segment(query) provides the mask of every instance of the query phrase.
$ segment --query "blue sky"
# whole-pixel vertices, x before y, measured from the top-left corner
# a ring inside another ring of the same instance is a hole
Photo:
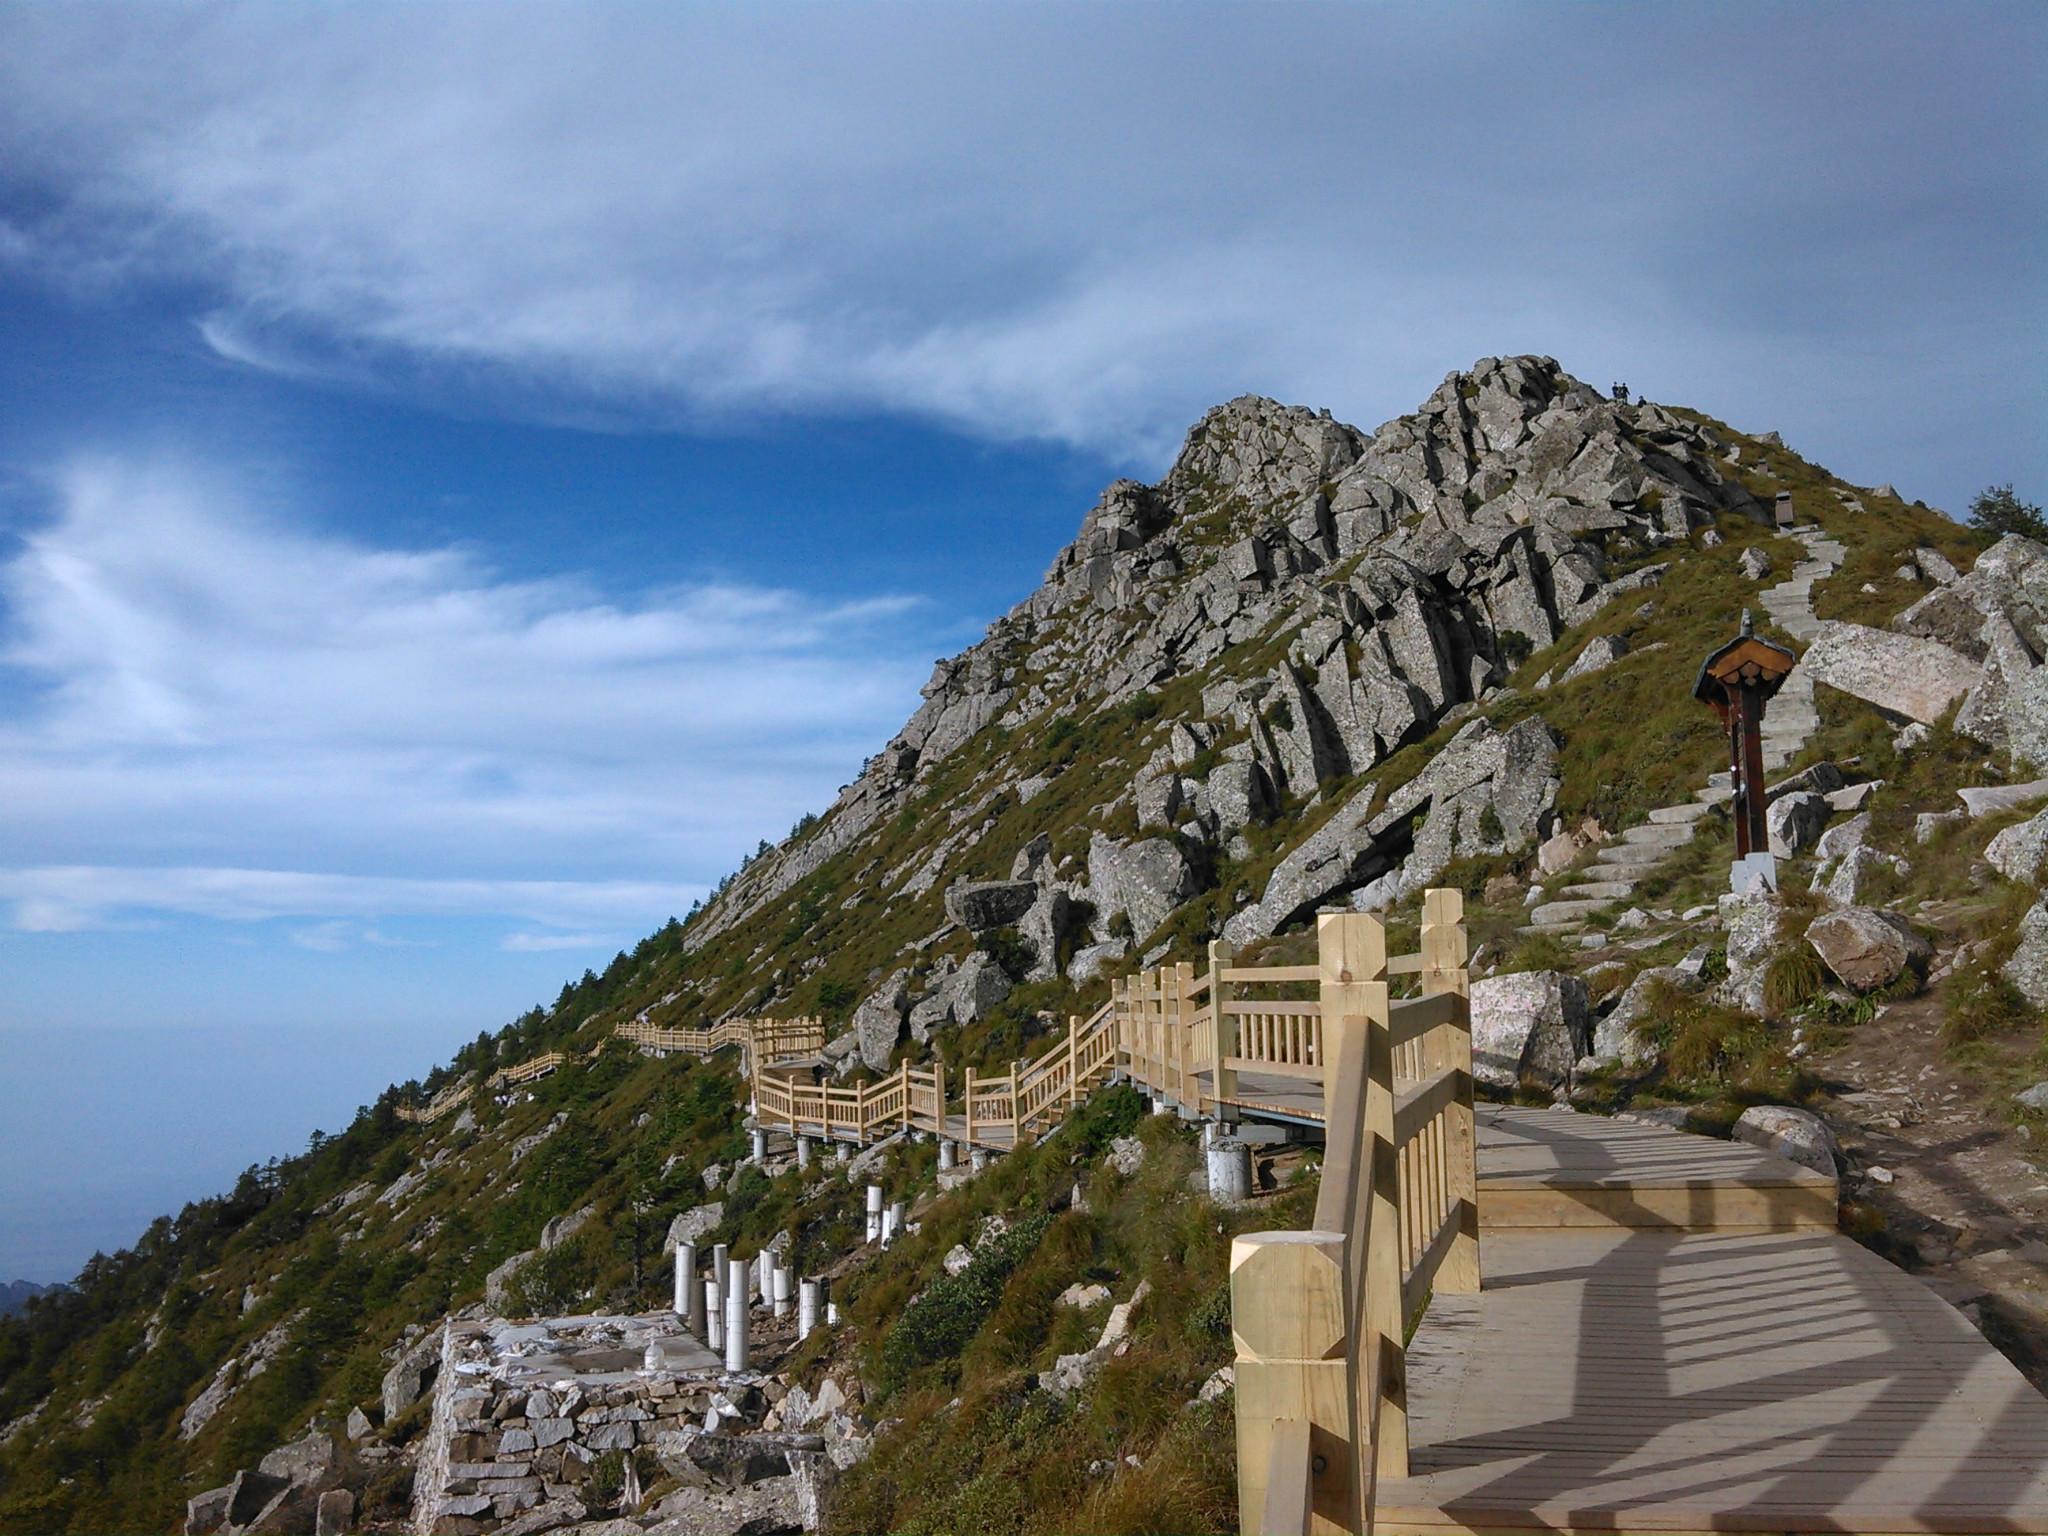
[[[50,1279],[432,1063],[682,910],[749,848],[827,801],[910,710],[929,668],[1027,591],[1113,474],[1156,475],[1202,408],[1249,389],[1376,425],[1479,356],[1525,351],[1785,437],[1843,474],[1958,510],[1989,480],[2043,494],[2043,11],[2037,6],[274,6],[0,7],[0,831],[0,1278]]]

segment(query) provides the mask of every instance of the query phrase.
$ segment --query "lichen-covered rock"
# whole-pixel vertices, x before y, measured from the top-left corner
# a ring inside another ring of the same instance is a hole
[[[1006,999],[1013,987],[1010,978],[989,954],[976,951],[968,956],[946,981],[942,990],[942,1000],[952,1021],[962,1024],[971,1024],[984,1018]]]
[[[1910,720],[1931,724],[1979,683],[1982,664],[1936,641],[1838,621],[1824,622],[1801,662],[1812,681],[1823,683]]]
[[[1577,1062],[1592,1049],[1589,996],[1582,980],[1558,971],[1531,971],[1488,977],[1472,984],[1470,1001],[1474,1077],[1494,1087],[1512,1087],[1527,1078],[1547,1087],[1568,1083]]]
[[[1827,824],[1831,809],[1824,795],[1809,790],[1785,794],[1768,805],[1765,816],[1769,850],[1775,857],[1786,858],[1797,856],[1816,844]]]
[[[1833,869],[1818,888],[1830,903],[1842,907],[1857,907],[1871,891],[1876,878],[1883,873],[1902,875],[1910,873],[1910,864],[1902,858],[1881,852],[1869,846],[1857,846],[1850,850]]]
[[[1674,966],[1649,968],[1635,977],[1594,1026],[1589,1054],[1600,1065],[1618,1065],[1633,1071],[1655,1065],[1658,1050],[1638,1026],[1651,1019],[1650,1004],[1661,987],[1670,987],[1681,993],[1697,991],[1702,982],[1697,973]]]
[[[1787,1106],[1756,1106],[1742,1113],[1733,1130],[1734,1137],[1832,1178],[1837,1177],[1839,1150],[1837,1140],[1827,1125],[1811,1112]]]
[[[1276,808],[1274,793],[1264,769],[1254,761],[1223,763],[1212,771],[1206,781],[1208,801],[1220,831],[1226,834],[1241,830],[1252,823],[1267,820]]]
[[[1129,919],[1133,936],[1141,941],[1161,925],[1179,904],[1195,894],[1194,870],[1179,843],[1170,838],[1157,838],[1126,844],[1098,832],[1092,835],[1088,855],[1089,897],[1096,907],[1098,923],[1105,926],[1119,913]]]
[[[1910,968],[1923,969],[1932,956],[1932,945],[1898,915],[1868,907],[1851,907],[1816,918],[1806,932],[1807,941],[1835,977],[1858,992],[1869,992],[1890,983]]]
[[[1143,1167],[1146,1159],[1146,1149],[1142,1141],[1133,1135],[1113,1139],[1108,1154],[1109,1165],[1116,1172],[1127,1177],[1136,1173]]]
[[[2035,1008],[2048,1010],[2048,898],[2030,909],[2020,921],[2017,947],[2002,969],[2002,973]]]
[[[390,1425],[419,1399],[438,1372],[441,1359],[443,1338],[441,1328],[429,1330],[403,1350],[384,1376],[381,1388],[381,1403],[385,1425]]]
[[[1589,642],[1558,680],[1560,684],[1603,670],[1628,655],[1628,645],[1620,636],[1600,636]]]
[[[854,1037],[860,1061],[871,1070],[884,1071],[888,1069],[895,1048],[902,1034],[909,1005],[909,970],[905,968],[891,973],[876,991],[859,1005],[852,1019],[850,1032]]]
[[[664,1240],[663,1256],[672,1255],[683,1243],[696,1243],[716,1229],[723,1220],[724,1202],[709,1202],[691,1208],[678,1214],[671,1222]]]
[[[2006,878],[2022,884],[2040,884],[2044,875],[2044,865],[2048,865],[2048,809],[2044,809],[2029,820],[2007,828],[1994,836],[1986,846],[1985,855],[1988,862]]]
[[[944,897],[945,911],[950,919],[972,932],[1013,925],[1029,911],[1039,894],[1037,884],[1027,879],[1006,881],[964,882],[949,886]]]

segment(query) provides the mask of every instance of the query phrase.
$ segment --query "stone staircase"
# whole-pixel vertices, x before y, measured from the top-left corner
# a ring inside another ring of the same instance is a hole
[[[1731,775],[1725,770],[1712,775],[1692,801],[1653,809],[1643,823],[1625,829],[1618,840],[1598,848],[1591,863],[1568,872],[1572,880],[1530,911],[1530,923],[1517,930],[1524,934],[1568,935],[1580,931],[1588,918],[1629,898],[1640,884],[1675,851],[1692,840],[1695,822],[1732,797]],[[1812,586],[1839,567],[1847,551],[1816,526],[1787,530],[1807,551],[1786,580],[1764,591],[1761,601],[1768,617],[1803,647],[1820,629],[1812,607]],[[1767,773],[1781,769],[1797,756],[1819,723],[1810,676],[1796,666],[1766,710],[1762,760]]]

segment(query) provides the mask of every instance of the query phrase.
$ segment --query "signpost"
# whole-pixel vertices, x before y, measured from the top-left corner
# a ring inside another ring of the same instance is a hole
[[[1720,719],[1729,744],[1737,858],[1731,873],[1731,889],[1752,890],[1759,883],[1776,890],[1775,862],[1769,851],[1765,817],[1766,795],[1762,764],[1762,724],[1766,702],[1776,693],[1798,658],[1790,650],[1754,636],[1750,613],[1745,610],[1738,636],[1709,655],[1703,663],[1693,692],[1696,698],[1711,705]]]

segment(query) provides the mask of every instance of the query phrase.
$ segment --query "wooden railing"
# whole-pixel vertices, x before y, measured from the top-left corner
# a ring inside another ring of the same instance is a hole
[[[1241,1528],[1246,1532],[1364,1532],[1370,1527],[1376,1478],[1408,1475],[1404,1340],[1434,1291],[1471,1292],[1479,1286],[1467,951],[1460,892],[1427,892],[1419,953],[1389,960],[1380,921],[1364,914],[1327,913],[1318,920],[1316,1059],[1322,1061],[1327,1152],[1312,1229],[1249,1234],[1234,1240],[1231,1262]],[[1421,996],[1394,1002],[1387,977],[1419,974]]]
[[[613,1036],[629,1044],[655,1050],[707,1055],[728,1045],[739,1045],[754,1059],[770,1061],[820,1052],[826,1041],[826,1028],[819,1018],[801,1017],[792,1019],[729,1019],[710,1027],[667,1028],[635,1020],[617,1026]]]
[[[552,1052],[494,1071],[484,1082],[487,1092],[503,1087],[516,1087],[542,1078],[559,1069],[568,1060],[561,1052]],[[466,1082],[444,1088],[427,1105],[418,1108],[400,1107],[395,1112],[399,1119],[414,1124],[432,1123],[468,1101],[473,1095],[476,1085]]]
[[[793,1134],[867,1142],[904,1127],[944,1133],[945,1074],[942,1062],[920,1069],[905,1063],[887,1077],[870,1084],[840,1087],[806,1080],[785,1066],[762,1064],[754,1071],[753,1086],[756,1119],[762,1124],[779,1126]]]

